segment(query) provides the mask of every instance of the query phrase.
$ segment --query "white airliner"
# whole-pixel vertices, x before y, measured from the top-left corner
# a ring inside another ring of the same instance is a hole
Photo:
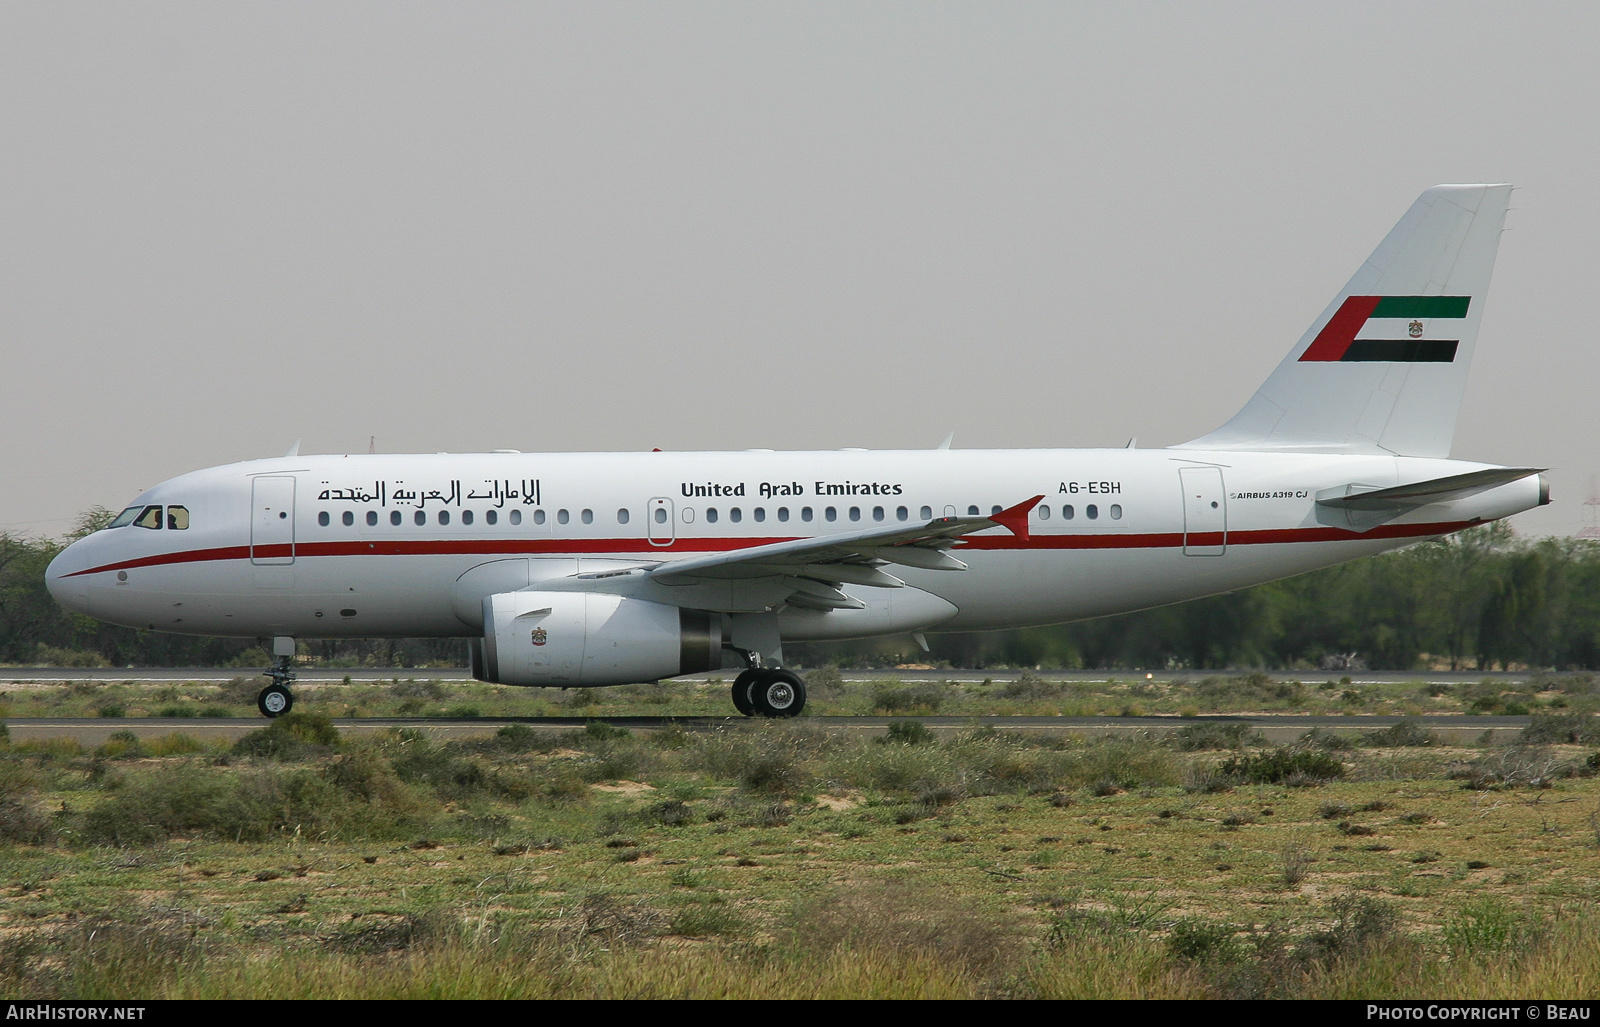
[[[267,717],[289,710],[296,637],[467,637],[477,678],[508,685],[594,687],[739,666],[732,702],[744,715],[795,716],[806,702],[804,681],[783,666],[783,642],[1050,624],[1170,604],[1321,568],[1489,522],[1549,502],[1542,469],[1452,461],[1448,456],[1511,186],[1454,184],[1425,191],[1237,416],[1207,436],[1167,449],[668,453],[284,456],[192,472],[149,489],[104,529],[71,544],[48,568],[48,587],[63,605],[111,623],[168,632],[273,638],[274,664],[258,705]]]

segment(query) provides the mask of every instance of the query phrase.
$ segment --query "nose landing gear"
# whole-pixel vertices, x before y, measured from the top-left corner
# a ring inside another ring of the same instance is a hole
[[[275,718],[289,713],[295,701],[290,689],[296,677],[293,667],[293,659],[296,652],[295,640],[291,637],[279,636],[273,639],[273,664],[266,672],[273,682],[258,694],[257,705],[261,714],[268,718]]]

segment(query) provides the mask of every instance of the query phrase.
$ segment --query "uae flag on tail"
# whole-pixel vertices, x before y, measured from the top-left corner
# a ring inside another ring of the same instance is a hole
[[[1300,358],[1301,362],[1356,362],[1367,361],[1448,363],[1454,360],[1459,340],[1431,337],[1437,334],[1456,334],[1454,324],[1466,317],[1471,296],[1349,296]]]

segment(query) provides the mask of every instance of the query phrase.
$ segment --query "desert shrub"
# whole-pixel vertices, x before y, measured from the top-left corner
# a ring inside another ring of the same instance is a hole
[[[30,798],[31,789],[15,787],[0,790],[0,829],[0,841],[31,845],[44,845],[53,843],[56,836],[55,827],[50,817],[41,811]]]
[[[95,755],[100,758],[114,760],[143,758],[146,754],[140,739],[133,731],[125,730],[112,733],[105,742],[95,750]]]
[[[1026,943],[1019,918],[1008,910],[988,908],[944,890],[898,881],[851,884],[822,890],[799,899],[791,910],[784,936],[789,946],[799,951],[819,954],[834,950],[924,955],[987,977],[998,977],[1025,954]]]
[[[436,680],[417,681],[408,680],[403,682],[396,681],[387,689],[393,698],[401,700],[417,700],[440,701],[449,696],[451,690]]]
[[[1531,950],[1545,933],[1539,919],[1521,913],[1502,901],[1492,897],[1486,897],[1469,904],[1445,924],[1442,934],[1445,943],[1454,958],[1473,957],[1493,957],[1507,952]]]
[[[947,698],[948,688],[943,682],[919,682],[907,687],[901,687],[892,682],[879,681],[872,685],[872,710],[890,714],[904,713],[916,711],[936,712]]]
[[[1330,926],[1309,936],[1306,941],[1305,955],[1312,958],[1340,957],[1356,953],[1393,935],[1400,925],[1400,910],[1391,904],[1365,895],[1346,895],[1333,899],[1328,906],[1334,918]]]
[[[698,901],[677,910],[672,917],[668,928],[672,934],[688,937],[726,936],[736,936],[748,933],[752,927],[751,922],[734,907],[722,901],[714,899],[710,901]]]
[[[898,743],[912,745],[931,743],[935,741],[935,736],[922,722],[914,720],[895,721],[889,725],[885,735],[877,738],[873,741],[882,744]]]
[[[261,840],[274,834],[299,832],[315,836],[389,837],[411,828],[428,807],[408,791],[380,791],[368,799],[327,774],[309,769],[284,770],[267,768],[241,774],[189,765],[168,767],[129,779],[82,817],[82,837],[88,842],[122,846],[149,845],[177,835],[198,834],[225,840]]]
[[[1586,770],[1581,762],[1570,760],[1543,746],[1514,745],[1493,750],[1469,762],[1453,765],[1446,774],[1448,779],[1464,781],[1464,787],[1479,789],[1499,787],[1549,787],[1554,780],[1575,776]]]
[[[1383,748],[1414,747],[1431,747],[1441,744],[1436,734],[1421,727],[1414,719],[1405,718],[1388,728],[1362,734],[1362,744],[1372,747]]]
[[[970,771],[950,748],[933,745],[873,745],[846,750],[826,762],[826,772],[830,780],[857,787],[900,793],[945,788],[962,788]]]
[[[1533,715],[1528,726],[1523,729],[1520,738],[1524,744],[1600,744],[1600,722],[1593,715],[1578,713],[1559,715]]]
[[[1313,729],[1302,736],[1298,743],[1303,746],[1319,748],[1332,752],[1347,751],[1357,748],[1357,741],[1329,730],[1320,727]]]
[[[1067,686],[1059,682],[1053,682],[1042,678],[1030,671],[1025,671],[1015,680],[1007,683],[1001,692],[1007,699],[1022,700],[1045,700],[1059,697],[1065,692]]]
[[[1193,687],[1194,694],[1199,698],[1215,703],[1288,702],[1299,702],[1305,697],[1305,686],[1298,681],[1280,682],[1265,673],[1256,672],[1251,674],[1226,678],[1211,676],[1204,678]]]
[[[1213,722],[1202,722],[1185,726],[1176,733],[1172,742],[1179,750],[1188,751],[1241,749],[1249,745],[1261,744],[1261,735],[1253,730],[1250,724],[1242,722],[1227,723]]]
[[[845,683],[838,667],[832,664],[806,672],[804,678],[808,693],[814,699],[834,699],[845,691]]]
[[[216,697],[219,701],[236,706],[245,705],[254,707],[259,693],[268,681],[262,677],[241,677],[233,678],[221,687]]]
[[[639,811],[636,817],[645,823],[669,827],[680,827],[694,823],[693,812],[689,805],[681,800],[669,800],[653,804]]]
[[[1237,928],[1226,924],[1211,924],[1196,920],[1184,919],[1174,924],[1167,940],[1168,951],[1175,959],[1194,964],[1236,963],[1245,957],[1245,949],[1237,937]]]
[[[1220,773],[1241,783],[1264,784],[1309,785],[1339,779],[1345,776],[1345,767],[1338,759],[1325,751],[1296,747],[1276,747],[1259,753],[1238,755],[1229,758],[1218,766]]]
[[[324,754],[339,743],[340,736],[327,714],[294,712],[271,721],[267,727],[244,735],[235,744],[232,751],[237,755],[291,761]]]
[[[84,668],[110,667],[110,661],[100,653],[94,651],[52,647],[44,643],[38,643],[34,658],[38,666],[53,667]]]
[[[840,744],[820,729],[792,724],[772,723],[715,732],[700,738],[696,746],[683,755],[690,766],[726,780],[733,780],[750,791],[793,794],[809,788],[815,777],[810,764],[814,759],[837,750]]]
[[[1600,681],[1593,672],[1578,672],[1558,674],[1540,672],[1535,674],[1529,685],[1537,691],[1559,691],[1568,695],[1582,695],[1595,692],[1600,686]]]

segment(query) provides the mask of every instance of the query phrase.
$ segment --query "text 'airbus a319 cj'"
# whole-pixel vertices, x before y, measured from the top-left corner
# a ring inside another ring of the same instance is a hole
[[[963,451],[901,451],[289,456],[195,471],[150,488],[107,527],[67,546],[47,570],[50,590],[66,607],[118,625],[191,634],[273,637],[274,664],[258,705],[268,717],[290,709],[296,637],[466,637],[476,678],[505,685],[596,687],[739,666],[732,702],[743,715],[794,716],[806,705],[804,681],[784,666],[783,643],[934,631],[971,631],[1063,622],[1170,604],[1321,568],[1509,516],[1549,501],[1541,468],[1494,466],[1448,459],[1511,186],[1450,184],[1424,192],[1241,411],[1215,432],[1167,449]]]

